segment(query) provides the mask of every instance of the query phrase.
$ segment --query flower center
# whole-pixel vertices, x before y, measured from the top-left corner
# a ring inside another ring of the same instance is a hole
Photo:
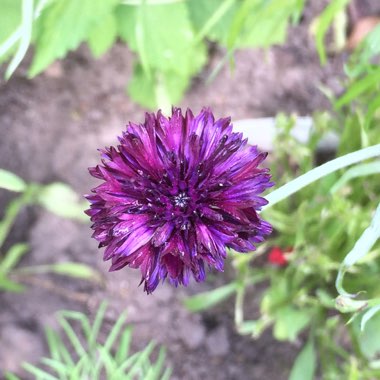
[[[177,195],[173,197],[173,204],[178,207],[183,208],[187,207],[188,204],[190,199],[185,192],[182,192]]]

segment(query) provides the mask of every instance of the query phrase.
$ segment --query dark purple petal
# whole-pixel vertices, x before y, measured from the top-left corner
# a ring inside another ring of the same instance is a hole
[[[197,281],[202,281],[206,278],[205,265],[223,271],[227,247],[243,253],[251,251],[271,232],[271,225],[260,218],[258,212],[267,201],[260,194],[272,185],[268,169],[259,167],[267,154],[258,151],[257,147],[249,145],[240,133],[234,133],[230,118],[215,119],[210,109],[204,109],[195,117],[189,109],[183,117],[181,109],[173,108],[172,116],[168,118],[159,111],[157,115],[147,113],[143,124],[129,123],[119,140],[119,145],[101,150],[101,164],[89,169],[91,175],[103,181],[87,197],[91,206],[86,212],[92,220],[93,236],[105,250],[104,260],[112,259],[111,271],[125,267],[140,268],[145,291],[150,294],[165,277],[175,286],[188,284],[191,276]]]

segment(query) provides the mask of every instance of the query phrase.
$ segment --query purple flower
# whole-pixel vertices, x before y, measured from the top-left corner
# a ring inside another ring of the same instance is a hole
[[[86,212],[92,219],[94,232],[93,237],[100,242],[99,247],[105,247],[104,260],[112,259],[111,271],[125,267],[140,268],[145,292],[152,293],[160,281],[168,278],[176,286],[180,284],[187,285],[191,274],[197,282],[205,280],[205,265],[223,271],[227,247],[240,252],[249,252],[271,232],[271,225],[259,217],[258,210],[268,202],[259,195],[271,185],[269,169],[258,167],[266,157],[267,153],[260,153],[256,146],[250,146],[240,133],[233,133],[230,118],[215,120],[210,109],[204,109],[195,118],[189,109],[184,117],[180,109],[174,107],[171,117],[167,118],[159,111],[156,115],[147,113],[144,124],[129,123],[126,130],[119,139],[119,145],[102,150],[102,164],[89,169],[91,175],[104,181],[92,190],[93,194],[86,196],[92,205]]]

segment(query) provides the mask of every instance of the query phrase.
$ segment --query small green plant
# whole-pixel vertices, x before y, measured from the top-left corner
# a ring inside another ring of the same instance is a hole
[[[268,47],[285,41],[289,22],[298,22],[306,0],[293,0],[285,2],[281,0],[124,0],[3,0],[0,18],[0,61],[11,59],[4,76],[9,78],[23,59],[30,45],[34,45],[34,55],[29,71],[29,77],[38,75],[57,59],[64,58],[69,51],[77,49],[81,43],[86,42],[95,58],[101,56],[120,38],[137,55],[133,76],[128,86],[128,92],[134,100],[149,108],[161,107],[166,110],[179,101],[190,84],[192,77],[198,73],[207,62],[207,41],[217,42],[226,49],[225,57],[211,77],[215,75],[226,61],[231,60],[236,49],[251,47]]]
[[[102,303],[100,306],[92,324],[87,316],[77,311],[63,311],[58,314],[58,320],[63,333],[59,333],[51,329],[46,329],[46,338],[50,353],[49,357],[42,358],[40,366],[36,366],[28,363],[23,363],[23,368],[37,380],[82,380],[86,379],[97,380],[103,379],[112,380],[168,380],[171,372],[170,368],[165,368],[165,348],[160,349],[156,360],[151,359],[156,347],[152,341],[142,350],[131,354],[132,326],[125,327],[126,312],[121,314],[105,338],[101,338],[104,327],[104,317],[106,309],[106,303]],[[15,375],[8,373],[5,380],[15,380],[19,378]]]
[[[16,267],[23,256],[28,252],[29,248],[28,244],[24,243],[17,243],[13,245],[5,252],[3,252],[4,244],[17,217],[22,209],[28,205],[39,205],[56,214],[62,217],[71,218],[81,221],[87,221],[83,211],[85,207],[85,202],[79,202],[77,195],[68,185],[61,183],[55,183],[44,185],[33,183],[26,183],[23,179],[8,171],[0,169],[0,188],[20,194],[19,196],[10,201],[5,210],[3,218],[0,222],[0,291],[10,291],[17,292],[25,290],[23,285],[12,279],[17,279],[21,280],[24,275],[31,275],[50,272],[73,277],[82,278],[90,280],[99,280],[99,274],[94,270],[86,265],[72,262],[67,262],[51,264],[30,266],[19,268]]]
[[[278,120],[279,133],[274,145],[272,173],[278,188],[267,196],[269,203],[263,210],[264,217],[276,228],[272,239],[263,245],[252,255],[243,256],[232,253],[232,263],[236,271],[236,279],[224,286],[185,300],[187,307],[195,311],[210,307],[231,296],[235,296],[235,321],[238,332],[257,338],[269,327],[277,340],[295,342],[302,339],[305,343],[298,356],[289,375],[290,380],[313,380],[318,373],[325,379],[360,379],[371,380],[380,377],[380,289],[378,283],[380,264],[380,211],[379,207],[380,137],[378,132],[379,112],[377,66],[363,58],[378,59],[380,34],[378,27],[367,38],[349,60],[347,67],[349,75],[345,80],[346,90],[338,99],[330,98],[335,111],[314,114],[314,127],[307,144],[302,145],[292,136],[293,120],[279,115]],[[335,147],[337,158],[316,168],[316,153],[323,137],[334,132],[339,144]],[[253,297],[259,298],[259,319],[248,319],[246,310]],[[273,247],[280,247],[281,260],[271,260],[267,253]],[[262,265],[257,258],[261,256],[267,257]]]

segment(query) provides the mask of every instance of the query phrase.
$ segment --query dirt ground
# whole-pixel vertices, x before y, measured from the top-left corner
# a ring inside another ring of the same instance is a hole
[[[82,310],[92,316],[102,299],[108,301],[107,323],[110,327],[122,310],[128,308],[128,320],[134,324],[134,348],[144,347],[152,338],[167,347],[167,363],[173,367],[173,380],[286,379],[299,346],[276,342],[269,331],[258,341],[238,335],[234,329],[232,300],[202,314],[191,314],[182,305],[183,298],[228,281],[229,273],[219,275],[204,284],[192,284],[186,289],[176,289],[166,284],[147,297],[139,287],[139,273],[131,268],[108,274],[108,263],[103,263],[96,242],[90,238],[91,232],[88,224],[82,224],[57,217],[37,207],[30,207],[22,212],[8,242],[26,241],[32,246],[21,265],[76,261],[92,265],[106,276],[105,286],[54,276],[44,276],[29,282],[28,290],[22,294],[0,293],[0,371],[11,370],[21,374],[22,379],[29,378],[19,370],[23,361],[34,362],[48,351],[43,337],[45,326],[56,326],[55,312],[62,309]],[[87,168],[98,162],[97,148],[113,144],[127,121],[143,121],[144,110],[129,99],[125,93],[126,83],[131,74],[133,56],[124,45],[118,44],[99,60],[92,59],[84,46],[62,62],[56,63],[43,74],[32,80],[25,79],[26,66],[21,67],[9,82],[0,82],[0,167],[13,171],[27,180],[45,183],[56,181],[68,182],[79,194],[87,193],[96,182],[87,174]],[[210,106],[218,117],[229,115],[235,120],[250,117],[272,116],[281,111],[305,115],[329,105],[317,87],[321,83],[337,92],[341,91],[340,81],[345,54],[332,58],[327,66],[320,68],[312,40],[306,31],[310,20],[322,7],[321,1],[306,10],[302,24],[291,29],[287,44],[264,52],[251,50],[239,51],[236,58],[236,69],[232,74],[226,66],[212,84],[206,87],[202,82],[223,55],[219,51],[209,65],[194,81],[192,88],[181,103],[182,107],[191,107],[196,113],[204,105]],[[0,195],[1,211],[9,198],[3,191]]]

